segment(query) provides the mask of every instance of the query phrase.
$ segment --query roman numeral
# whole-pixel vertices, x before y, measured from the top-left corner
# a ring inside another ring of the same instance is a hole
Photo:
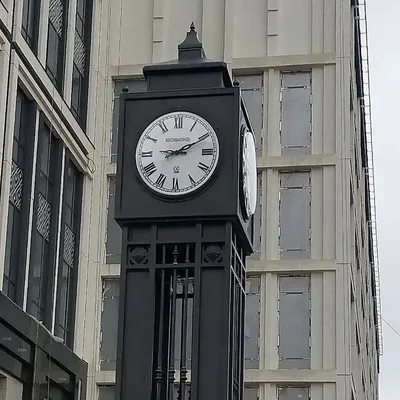
[[[149,164],[144,167],[144,169],[145,173],[149,176],[153,174],[157,169],[154,163],[153,162]]]
[[[192,131],[197,123],[197,121],[195,121],[192,126],[190,130],[191,131]]]
[[[175,117],[175,129],[181,129],[183,126],[183,117],[181,116],[179,117]]]
[[[152,157],[153,155],[153,151],[143,151],[142,153],[142,157]]]
[[[214,154],[213,148],[208,148],[204,149],[203,147],[202,151],[202,155],[213,155],[213,152]]]
[[[209,136],[209,132],[208,132],[204,134],[197,139],[200,141],[201,141],[205,139]]]
[[[208,171],[210,167],[201,162],[199,162],[198,167],[205,172],[209,172]]]
[[[192,185],[195,185],[196,183],[196,182],[189,173],[188,175],[189,179]]]
[[[164,134],[165,133],[169,130],[168,129],[166,125],[165,125],[164,121],[162,121],[158,124]]]
[[[173,178],[173,180],[172,189],[176,191],[179,190],[179,185],[178,178]]]
[[[157,179],[155,183],[161,187],[163,187],[164,184],[166,179],[166,176],[161,173]]]
[[[148,139],[154,142],[155,144],[157,141],[157,139],[155,139],[149,136],[147,136],[146,139]]]

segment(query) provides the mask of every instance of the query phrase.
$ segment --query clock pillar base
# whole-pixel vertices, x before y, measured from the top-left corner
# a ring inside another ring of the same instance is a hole
[[[124,400],[138,399],[151,400],[241,400],[243,396],[244,318],[245,296],[245,254],[238,235],[230,221],[190,221],[178,223],[134,224],[123,228],[123,257],[121,269],[121,282],[117,377],[117,399]]]

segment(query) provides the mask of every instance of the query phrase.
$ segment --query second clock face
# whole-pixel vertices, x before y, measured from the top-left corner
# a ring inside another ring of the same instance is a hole
[[[173,112],[162,116],[152,122],[144,131],[139,139],[135,155],[138,172],[145,184],[158,193],[171,196],[180,196],[194,192],[204,185],[212,176],[216,168],[219,157],[219,145],[217,136],[214,130],[208,122],[198,115],[187,112]]]

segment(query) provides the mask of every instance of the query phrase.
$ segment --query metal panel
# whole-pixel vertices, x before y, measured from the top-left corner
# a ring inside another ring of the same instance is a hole
[[[282,86],[285,88],[290,88],[303,87],[310,86],[311,82],[311,76],[310,72],[286,72],[282,73]]]
[[[257,196],[257,203],[255,212],[254,217],[254,253],[248,258],[253,259],[260,259],[261,255],[261,245],[262,213],[262,175],[260,172],[257,176],[258,191]]]
[[[280,174],[281,182],[281,188],[297,188],[310,187],[310,172],[306,171],[307,172],[288,172],[282,173]]]
[[[248,277],[246,280],[246,301],[245,324],[245,369],[259,369],[259,348],[260,326],[260,277]]]
[[[281,105],[281,137],[282,155],[291,154],[295,155],[302,154],[310,154],[311,150],[311,125],[312,121],[311,88],[311,77],[309,72],[301,72],[299,73],[286,73],[282,74]]]
[[[250,118],[256,139],[256,145],[257,155],[261,155],[262,149],[262,137],[263,115],[263,80],[262,75],[249,75],[247,76],[237,76],[235,78],[241,85],[243,99]]]
[[[118,313],[119,301],[119,279],[105,279],[103,282],[103,303],[101,319],[101,333],[100,356],[100,369],[103,371],[112,371],[116,369],[117,339]]]
[[[130,92],[139,92],[147,90],[147,84],[146,80],[140,79],[132,80],[127,80],[115,81],[114,92],[114,103],[112,121],[111,149],[111,161],[116,162],[117,149],[118,139],[118,132],[119,110],[119,95],[126,86]]]
[[[280,247],[282,251],[295,250],[308,250],[310,247],[310,220],[311,214],[310,199],[311,195],[309,187],[304,189],[288,189],[281,192],[280,207]]]
[[[258,400],[258,387],[245,387],[244,390],[244,394],[243,399],[246,400]]]
[[[279,292],[288,294],[289,293],[305,293],[309,292],[310,278],[307,276],[281,276],[279,279]]]
[[[278,347],[279,361],[279,368],[292,369],[309,368],[311,351],[310,346],[310,331],[311,327],[310,316],[310,294],[309,289],[310,277],[279,277],[280,291],[278,308],[279,318],[279,343]],[[282,293],[282,290],[288,291]]]
[[[108,210],[107,223],[106,246],[106,264],[119,264],[121,260],[121,251],[122,233],[121,229],[114,219],[115,196],[116,186],[116,181],[115,177],[109,178],[109,197]]]
[[[115,400],[115,387],[113,386],[102,386],[104,387],[99,387],[99,395],[98,400]]]
[[[308,387],[279,387],[278,390],[278,400],[307,400],[310,398],[309,389]]]

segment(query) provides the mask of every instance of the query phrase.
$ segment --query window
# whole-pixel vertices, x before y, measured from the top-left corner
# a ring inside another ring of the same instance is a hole
[[[257,177],[257,202],[256,209],[254,215],[254,253],[248,258],[253,259],[260,259],[261,255],[262,227],[262,174],[258,172]]]
[[[67,12],[67,0],[50,0],[49,11],[48,33],[47,46],[47,53],[46,70],[53,83],[60,92],[61,92],[63,86],[63,82],[65,51],[66,24]]]
[[[244,394],[243,399],[246,400],[258,400],[258,387],[246,386],[244,388]]]
[[[103,298],[101,318],[101,332],[100,355],[100,370],[105,371],[114,371],[116,368],[117,342],[117,332],[119,308],[119,279],[103,279]]]
[[[27,221],[29,212],[29,204],[31,181],[32,155],[33,141],[35,125],[35,104],[29,100],[22,91],[18,91],[16,105],[16,112],[14,130],[13,149],[9,201],[5,260],[3,286],[3,292],[15,302],[21,306],[22,302],[26,255],[27,233],[27,229],[22,229],[22,227],[27,225]]]
[[[37,45],[38,39],[39,21],[41,0],[23,0],[22,21],[22,30],[21,28],[22,35],[35,54],[37,54]]]
[[[145,80],[139,80],[127,80],[115,81],[114,92],[113,114],[112,121],[112,127],[111,150],[111,161],[116,162],[117,153],[118,137],[119,109],[119,97],[121,92],[123,88],[127,87],[130,92],[138,92],[147,90],[147,84]]]
[[[109,193],[108,214],[107,223],[106,246],[106,264],[119,264],[121,260],[122,232],[120,226],[115,222],[114,217],[115,200],[116,188],[116,178],[112,176],[109,180]]]
[[[72,345],[74,314],[74,307],[76,295],[76,286],[79,236],[81,207],[82,193],[82,176],[71,160],[67,158],[64,177],[63,209],[62,214],[61,238],[60,257],[58,271],[57,295],[55,329],[55,335],[62,338],[68,346]]]
[[[261,155],[262,151],[262,139],[263,117],[264,108],[263,89],[263,75],[248,75],[246,76],[237,76],[233,77],[241,84],[241,92],[247,111],[249,115],[256,139],[256,149],[257,155]]]
[[[245,366],[246,369],[259,369],[259,359],[260,353],[259,349],[260,327],[260,277],[248,277],[246,280],[246,299],[245,322]]]
[[[310,368],[310,364],[311,350],[310,346],[311,328],[311,309],[310,286],[310,276],[279,276],[279,283],[278,315],[279,321],[278,345],[279,365],[279,369],[306,369]],[[291,397],[278,397],[281,399],[291,399]]]
[[[56,226],[58,211],[60,162],[59,142],[51,132],[49,128],[43,120],[39,132],[37,164],[34,207],[34,230],[32,234],[31,259],[29,280],[28,287],[28,312],[46,325],[50,330],[51,326],[51,305],[53,281],[54,277],[55,256]]]
[[[98,400],[115,400],[115,387],[113,386],[102,386],[100,387],[99,388],[99,395]]]
[[[310,398],[310,388],[308,387],[278,387],[278,400],[309,400]]]
[[[281,77],[281,118],[280,123],[281,145],[281,151],[282,155],[288,155],[311,154],[311,137],[312,115],[311,88],[311,72],[284,72]]]
[[[310,258],[310,253],[311,239],[310,235],[311,231],[311,203],[310,172],[286,172],[280,174],[279,211],[279,237],[280,259],[306,259]]]
[[[72,98],[71,103],[72,111],[82,127],[86,123],[89,68],[88,70],[90,55],[91,29],[92,9],[92,0],[78,0],[77,3],[74,45],[73,66],[72,89]]]

